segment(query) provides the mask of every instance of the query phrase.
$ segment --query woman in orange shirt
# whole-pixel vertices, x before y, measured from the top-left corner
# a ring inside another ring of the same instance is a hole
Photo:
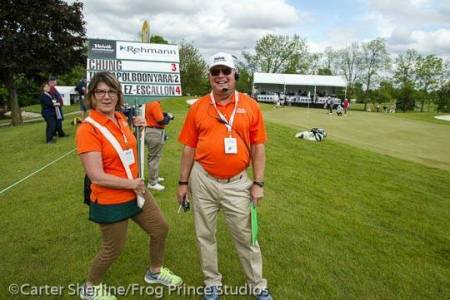
[[[116,299],[100,284],[103,276],[114,261],[120,254],[125,244],[128,222],[130,218],[142,228],[150,237],[150,266],[144,278],[147,283],[158,283],[170,286],[177,286],[182,284],[182,279],[163,266],[165,243],[168,230],[168,225],[162,213],[151,195],[146,189],[143,179],[138,178],[138,169],[136,160],[137,154],[136,140],[123,115],[118,111],[124,102],[120,84],[112,73],[106,72],[99,72],[91,80],[86,98],[88,103],[92,109],[89,115],[90,119],[110,132],[120,145],[125,158],[121,159],[113,146],[97,127],[88,122],[83,122],[77,131],[76,140],[78,153],[84,168],[92,183],[91,188],[89,215],[90,220],[99,224],[102,237],[102,247],[94,259],[87,279],[80,292],[80,298],[85,299]],[[137,205],[137,196],[144,196],[146,200],[142,208]],[[123,163],[127,163],[134,179],[129,180]],[[137,118],[134,125],[145,126],[145,119]]]

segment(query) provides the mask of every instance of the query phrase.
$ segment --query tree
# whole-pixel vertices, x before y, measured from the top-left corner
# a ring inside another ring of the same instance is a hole
[[[367,106],[368,96],[367,98],[368,92],[382,77],[383,72],[389,69],[390,65],[390,58],[388,53],[386,49],[385,40],[381,38],[378,38],[367,43],[364,43],[362,47],[361,66],[363,70],[361,74],[363,82],[365,86],[365,94],[364,101],[365,105],[364,110],[366,110]]]
[[[442,59],[434,55],[427,55],[426,57],[422,57],[419,59],[416,73],[417,75],[417,86],[422,92],[424,96],[419,101],[421,105],[421,112],[423,112],[424,103],[427,102],[430,104],[431,92],[438,90],[440,86],[441,79],[444,75],[444,63]]]
[[[382,81],[377,89],[373,90],[371,94],[370,95],[373,103],[389,103],[393,102],[394,98],[395,90],[390,81]]]
[[[181,77],[182,89],[184,94],[193,95],[202,95],[208,91],[207,70],[206,62],[203,59],[199,51],[194,45],[193,43],[182,42],[180,45],[179,55],[180,53],[180,73]]]
[[[307,70],[308,63],[307,48],[305,40],[296,35],[292,38],[288,36],[269,34],[257,41],[254,54],[243,51],[243,56],[246,61],[247,68],[252,72],[258,71],[268,73],[296,73]]]
[[[12,124],[17,125],[22,123],[21,113],[18,101],[16,81],[19,77],[30,78],[43,78],[50,73],[55,75],[65,73],[74,66],[83,63],[83,46],[85,34],[84,22],[82,18],[82,3],[76,2],[69,4],[61,0],[49,0],[41,1],[23,0],[19,1],[9,0],[3,0],[0,12],[0,57],[0,81],[5,85],[9,95],[9,103],[11,110]]]
[[[343,74],[347,82],[348,96],[350,99],[353,95],[354,86],[357,81],[360,77],[361,67],[361,53],[359,44],[355,42],[343,49],[336,52],[336,57],[338,68],[340,71],[339,73]]]
[[[244,92],[250,95],[252,93],[252,89],[253,75],[246,67],[244,63],[241,61],[237,61],[236,65],[239,71],[239,78],[237,82],[236,83],[236,89],[241,92]]]
[[[321,63],[320,65],[322,54],[320,53],[312,53],[308,54],[308,60],[309,62],[307,74],[317,74],[321,75],[319,71],[324,69],[325,68],[321,68]]]
[[[396,108],[404,112],[412,110],[414,110],[415,106],[415,100],[414,100],[416,96],[415,94],[415,90],[412,84],[408,82],[403,85],[400,90],[399,93],[396,105]]]
[[[396,67],[393,78],[395,83],[400,86],[402,86],[408,83],[415,85],[416,77],[416,72],[419,60],[421,56],[416,50],[412,49],[408,49],[406,52],[401,54],[397,57],[395,62],[397,67]]]
[[[151,35],[150,39],[150,43],[163,44],[168,44],[169,42],[161,36],[157,35]]]
[[[436,99],[437,108],[438,112],[450,112],[450,81],[447,81],[447,83],[443,85],[439,91],[437,93],[437,101]]]
[[[323,64],[321,69],[326,69],[330,71],[330,75],[336,75],[338,74],[339,66],[339,51],[335,51],[332,47],[327,47],[324,52],[322,56],[323,58]]]

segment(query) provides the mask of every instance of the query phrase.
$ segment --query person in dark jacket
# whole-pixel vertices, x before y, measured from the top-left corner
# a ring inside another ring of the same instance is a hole
[[[62,128],[62,123],[64,119],[63,111],[62,108],[63,104],[63,100],[61,95],[56,88],[57,83],[57,79],[54,77],[50,77],[50,79],[48,82],[50,89],[49,93],[52,97],[59,105],[55,105],[55,109],[57,121],[56,126],[56,132],[59,137],[65,137],[69,135],[65,134]]]
[[[47,124],[46,129],[46,140],[47,144],[54,144],[53,137],[56,133],[57,120],[54,101],[53,103],[52,98],[50,91],[50,87],[48,82],[44,82],[41,86],[42,93],[40,97],[41,113]]]

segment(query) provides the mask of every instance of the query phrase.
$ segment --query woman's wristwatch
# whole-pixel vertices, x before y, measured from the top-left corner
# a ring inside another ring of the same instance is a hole
[[[264,187],[264,182],[262,181],[253,181],[253,184],[258,186],[262,188]]]

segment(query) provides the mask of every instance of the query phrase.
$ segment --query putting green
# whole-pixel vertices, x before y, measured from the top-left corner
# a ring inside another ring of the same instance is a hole
[[[318,127],[324,128],[328,134],[328,138],[395,157],[421,163],[433,167],[450,170],[450,126],[399,118],[392,114],[376,113],[369,113],[358,111],[350,111],[347,117],[339,117],[335,114],[329,115],[324,109],[311,109],[295,107],[271,108],[266,107],[264,112],[266,120],[290,126],[298,131]]]

